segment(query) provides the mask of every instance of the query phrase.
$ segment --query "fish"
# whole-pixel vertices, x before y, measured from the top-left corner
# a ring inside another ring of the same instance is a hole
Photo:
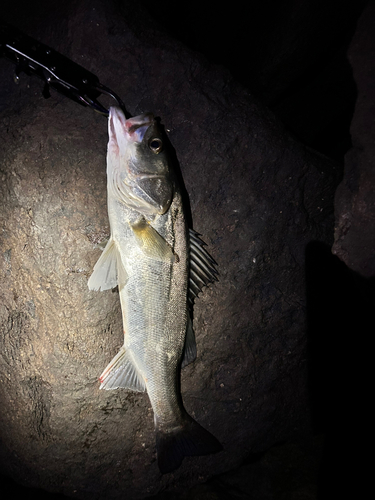
[[[163,475],[179,468],[185,456],[199,456],[220,452],[223,446],[214,436],[191,417],[184,407],[180,389],[180,369],[195,360],[197,352],[192,322],[192,308],[194,301],[204,286],[217,280],[217,264],[206,250],[199,234],[188,228],[181,192],[181,188],[162,127],[151,112],[126,119],[121,108],[114,106],[109,109],[107,161],[107,200],[110,237],[88,281],[88,289],[102,291],[118,287],[124,328],[124,344],[100,376],[100,389],[111,390],[121,388],[140,392],[147,391],[154,415],[158,467]]]

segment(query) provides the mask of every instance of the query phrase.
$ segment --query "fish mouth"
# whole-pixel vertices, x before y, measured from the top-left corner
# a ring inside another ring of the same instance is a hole
[[[120,148],[123,143],[122,137],[126,137],[130,142],[141,143],[149,127],[154,123],[155,119],[153,114],[148,112],[137,116],[126,119],[122,110],[117,107],[110,107],[109,126],[110,136]]]
[[[139,116],[126,120],[126,126],[128,134],[132,140],[138,143],[142,142],[146,133],[148,129],[155,121],[153,113],[145,113]]]

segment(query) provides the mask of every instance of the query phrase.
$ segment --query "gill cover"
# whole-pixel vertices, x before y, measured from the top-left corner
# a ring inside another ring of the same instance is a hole
[[[159,128],[152,114],[143,114],[127,120],[119,107],[111,107],[109,111],[109,122],[108,126],[109,138],[107,156],[107,172],[109,193],[121,202],[145,215],[163,214],[167,211],[171,203],[173,195],[173,184],[170,177],[168,158],[163,145],[163,138]]]

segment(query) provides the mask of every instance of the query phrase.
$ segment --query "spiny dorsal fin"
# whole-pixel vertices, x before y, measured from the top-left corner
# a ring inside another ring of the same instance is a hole
[[[218,280],[217,276],[218,272],[216,268],[217,264],[204,248],[205,243],[199,238],[199,234],[193,230],[189,228],[190,252],[190,265],[189,288],[189,304],[192,305],[194,300],[206,285]]]

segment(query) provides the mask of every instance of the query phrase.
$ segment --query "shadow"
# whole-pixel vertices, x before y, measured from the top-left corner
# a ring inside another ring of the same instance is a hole
[[[298,77],[274,102],[268,103],[269,107],[283,123],[296,140],[338,162],[343,164],[345,155],[352,146],[350,131],[350,125],[353,117],[357,95],[357,88],[354,80],[352,68],[347,58],[347,54],[350,38],[329,61],[322,60]]]
[[[29,500],[66,500],[69,498],[67,496],[57,493],[51,493],[39,488],[32,488],[24,486],[14,480],[8,476],[1,474],[0,476],[0,480],[1,496],[2,500],[10,500],[18,497],[26,498]]]
[[[367,455],[362,452],[367,434],[366,416],[369,412],[365,409],[367,397],[366,383],[370,376],[365,372],[367,367],[366,352],[374,335],[373,317],[374,313],[375,283],[373,279],[366,279],[348,269],[346,265],[332,254],[329,246],[319,242],[312,242],[306,248],[306,267],[308,348],[308,384],[314,433],[324,433],[325,437],[324,451],[319,473],[318,490],[318,500],[340,498],[340,493],[346,494],[351,486],[358,492],[360,474],[365,470],[361,465]]]
[[[151,0],[140,0],[145,13],[139,23],[149,16],[152,23],[193,50],[202,53],[209,61],[226,67],[237,81],[246,87],[251,94],[272,110],[293,136],[302,143],[341,163],[346,152],[352,146],[349,130],[356,100],[356,87],[347,55],[348,48],[356,29],[356,22],[369,0],[360,0],[344,3],[336,1],[328,2],[309,0],[301,2],[280,2],[276,0],[266,0],[262,2],[248,2],[245,10],[230,9],[224,4],[193,0],[182,16],[179,4],[170,0],[156,3]]]

